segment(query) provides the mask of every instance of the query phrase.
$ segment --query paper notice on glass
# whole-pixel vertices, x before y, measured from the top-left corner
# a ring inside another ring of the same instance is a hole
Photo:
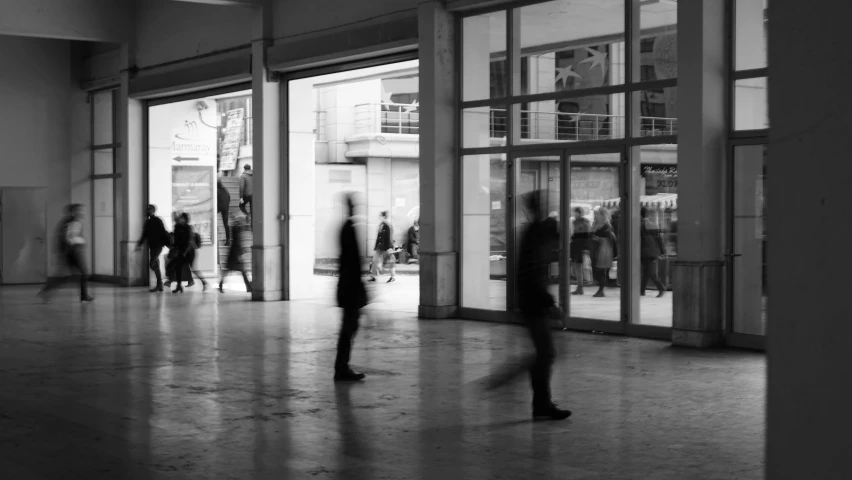
[[[491,206],[492,210],[501,210],[502,208],[502,206],[501,201],[492,201]]]

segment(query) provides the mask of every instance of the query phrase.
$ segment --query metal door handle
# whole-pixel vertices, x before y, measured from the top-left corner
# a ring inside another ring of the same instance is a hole
[[[737,257],[741,257],[742,255],[743,254],[730,253],[726,253],[725,256],[730,258]]]

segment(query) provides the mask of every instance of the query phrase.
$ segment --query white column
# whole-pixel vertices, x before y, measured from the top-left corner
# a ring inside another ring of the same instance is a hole
[[[252,296],[254,300],[271,301],[284,299],[283,272],[284,260],[283,256],[281,213],[282,191],[285,187],[281,183],[280,118],[280,83],[276,80],[271,81],[265,60],[265,53],[270,41],[256,39],[253,43],[252,100],[254,128],[253,149],[254,186],[252,208],[253,237],[252,256]],[[304,181],[313,189],[313,179]]]
[[[421,103],[420,145],[421,199],[421,266],[419,315],[424,318],[443,318],[451,316],[456,312],[458,304],[458,238],[456,224],[459,207],[455,192],[456,187],[457,155],[456,135],[458,126],[456,120],[455,20],[441,2],[433,0],[421,3],[419,10],[420,93]]]
[[[727,83],[724,36],[719,34],[725,26],[725,2],[704,1],[700,2],[680,2],[678,9],[678,87],[680,91],[678,163],[679,187],[679,218],[678,261],[674,264],[673,327],[673,343],[677,345],[705,347],[720,343],[723,339],[723,256],[724,214],[722,196],[724,191],[723,172],[727,131],[725,121]]]

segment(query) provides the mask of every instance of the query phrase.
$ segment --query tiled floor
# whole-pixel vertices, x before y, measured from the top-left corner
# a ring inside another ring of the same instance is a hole
[[[369,375],[361,385],[335,385],[330,378],[340,311],[317,302],[251,303],[245,293],[188,292],[184,295],[150,294],[141,289],[94,288],[95,303],[79,304],[70,289],[46,306],[34,301],[35,287],[0,289],[0,477],[18,480],[33,478],[346,479],[694,479],[762,479],[764,443],[765,357],[754,352],[677,350],[664,342],[555,331],[559,355],[552,380],[555,399],[576,414],[563,422],[530,422],[529,390],[523,378],[495,392],[482,391],[483,380],[527,349],[526,333],[520,326],[466,321],[418,321],[410,312],[368,309],[356,342],[352,364]],[[377,287],[406,287],[401,282]]]

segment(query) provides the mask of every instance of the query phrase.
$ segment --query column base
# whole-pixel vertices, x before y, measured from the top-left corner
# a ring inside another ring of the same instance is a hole
[[[265,246],[260,246],[254,245],[252,249],[252,300],[257,301],[279,301],[284,299],[283,282],[282,258],[283,248],[281,245]]]
[[[692,262],[688,261],[678,261],[673,264],[673,286],[674,284],[672,345],[705,348],[724,344],[723,272],[724,262],[716,261]]]
[[[724,333],[720,331],[711,332],[683,330],[675,328],[672,331],[672,345],[677,346],[700,348],[708,348],[720,346],[724,344]]]
[[[418,314],[420,318],[440,319],[455,316],[458,310],[457,265],[458,252],[426,252],[420,251],[420,303]]]
[[[136,242],[125,241],[121,241],[119,245],[119,253],[120,258],[119,265],[119,271],[117,276],[118,282],[121,286],[127,287],[148,286],[147,272],[148,268],[145,261],[145,253],[141,250],[136,252]],[[93,255],[97,255],[96,251]]]

